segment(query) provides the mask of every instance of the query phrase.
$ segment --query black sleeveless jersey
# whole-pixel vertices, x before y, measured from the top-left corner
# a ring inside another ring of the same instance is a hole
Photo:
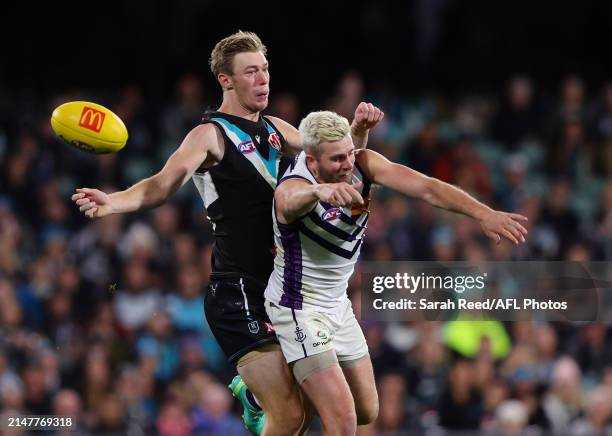
[[[220,112],[209,112],[203,118],[202,123],[214,123],[222,133],[225,144],[224,156],[219,164],[207,170],[199,170],[193,175],[193,180],[202,198],[212,225],[215,239],[212,258],[212,272],[246,274],[266,284],[273,268],[274,249],[272,219],[272,200],[278,177],[291,162],[288,158],[281,159],[281,148],[285,143],[285,139],[268,118],[262,116],[255,122]]]

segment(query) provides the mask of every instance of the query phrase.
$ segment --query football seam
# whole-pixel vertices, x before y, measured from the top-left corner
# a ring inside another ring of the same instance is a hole
[[[105,142],[111,144],[121,144],[125,142],[122,141],[112,141],[100,138],[99,136],[97,137],[87,133],[78,131],[71,127],[59,121],[57,117],[53,116],[52,115],[52,119],[59,124],[66,128],[71,130],[72,131],[83,135],[89,138]],[[125,143],[126,142],[127,142],[127,137],[126,139]],[[129,133],[128,136],[129,138]]]

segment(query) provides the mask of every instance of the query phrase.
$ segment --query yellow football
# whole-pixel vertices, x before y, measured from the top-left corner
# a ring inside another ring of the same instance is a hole
[[[128,132],[122,120],[114,113],[105,107],[95,103],[82,101],[73,101],[61,105],[54,110],[51,117],[51,126],[57,136],[68,144],[78,149],[89,153],[100,154],[117,152],[125,146],[128,138]]]

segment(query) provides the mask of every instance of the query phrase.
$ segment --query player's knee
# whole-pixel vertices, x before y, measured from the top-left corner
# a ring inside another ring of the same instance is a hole
[[[371,403],[365,404],[358,408],[357,415],[357,425],[366,425],[372,423],[377,419],[379,412],[379,406],[378,401],[372,401]]]
[[[357,421],[357,416],[354,409],[347,409],[349,410],[344,410],[337,415],[334,421],[335,421],[333,425],[335,429],[334,434],[349,435],[354,435],[356,431]]]
[[[357,424],[357,416],[353,407],[331,407],[319,413],[325,433],[346,435],[355,433]]]

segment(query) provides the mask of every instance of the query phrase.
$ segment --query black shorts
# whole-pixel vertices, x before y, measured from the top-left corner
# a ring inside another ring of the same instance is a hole
[[[206,291],[204,303],[206,319],[218,343],[230,361],[234,364],[246,353],[262,345],[278,341],[264,307],[264,291],[266,285],[257,280],[232,273],[213,273]]]

